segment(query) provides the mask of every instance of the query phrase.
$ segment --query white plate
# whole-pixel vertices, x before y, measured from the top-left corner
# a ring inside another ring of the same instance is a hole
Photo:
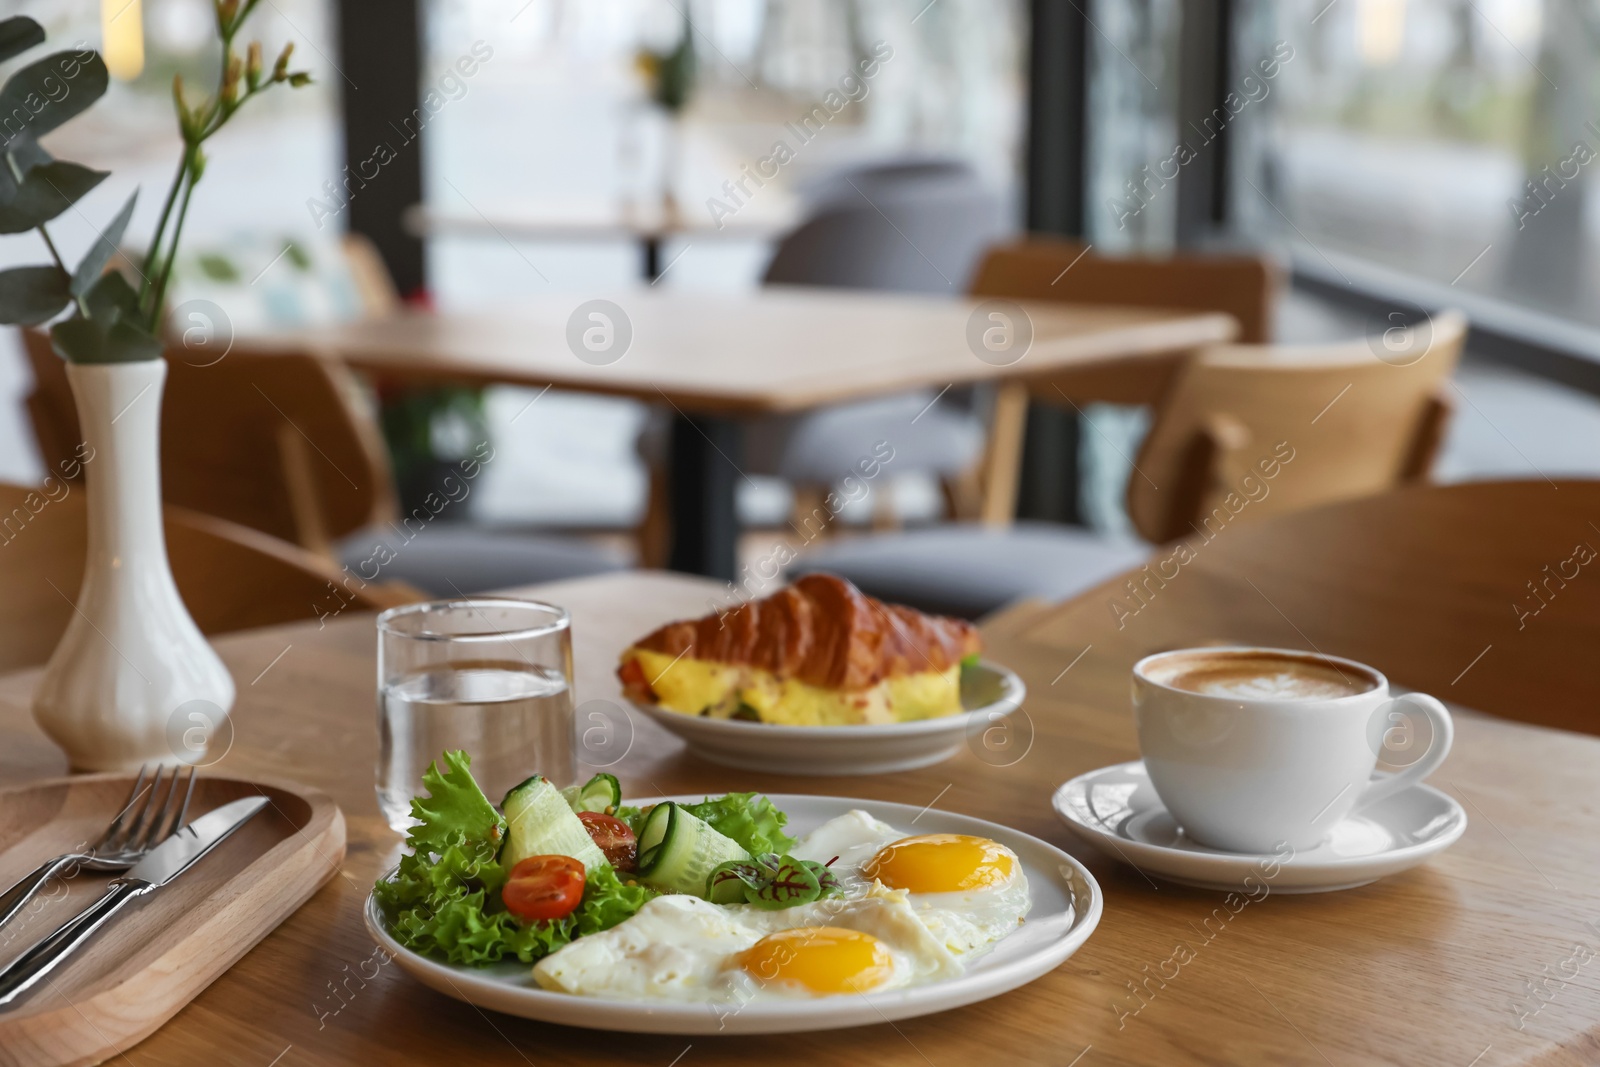
[[[1085,867],[1054,846],[1010,828],[966,816],[890,803],[819,796],[772,794],[770,799],[789,816],[788,831],[799,837],[828,820],[858,808],[903,830],[916,833],[951,832],[989,837],[1011,848],[1019,857],[1030,886],[1032,906],[1025,923],[956,978],[924,986],[868,994],[832,996],[800,1001],[748,1002],[744,1007],[588,998],[539,989],[531,980],[531,966],[515,963],[476,969],[442,964],[403,947],[387,931],[375,898],[370,895],[364,912],[368,929],[402,968],[433,989],[466,1003],[541,1021],[609,1030],[667,1034],[741,1034],[803,1032],[872,1024],[948,1010],[1008,992],[1056,968],[1084,943],[1101,919],[1103,893]],[[698,802],[701,796],[666,798]]]
[[[985,731],[1021,706],[1027,689],[1016,673],[985,660],[972,670],[962,672],[962,713],[933,719],[879,725],[823,726],[793,726],[692,716],[633,701],[631,705],[686,741],[692,751],[708,761],[737,768],[795,775],[858,775],[890,773],[924,767],[952,757],[967,743],[981,744]]]
[[[1129,864],[1144,874],[1202,888],[1226,890],[1254,889],[1244,881],[1252,875],[1273,893],[1316,893],[1357,887],[1417,865],[1458,840],[1467,824],[1466,813],[1453,798],[1427,785],[1416,785],[1339,822],[1318,848],[1284,855],[1233,853],[1210,849],[1187,838],[1158,797],[1141,760],[1095,770],[1063,784],[1052,797],[1055,810],[1075,834],[1113,858]]]

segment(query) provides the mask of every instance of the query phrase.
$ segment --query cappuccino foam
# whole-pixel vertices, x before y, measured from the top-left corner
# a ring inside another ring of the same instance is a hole
[[[1255,652],[1200,652],[1160,660],[1144,671],[1151,680],[1170,687],[1209,696],[1245,700],[1324,700],[1356,695],[1375,689],[1378,681],[1365,672],[1314,658]]]

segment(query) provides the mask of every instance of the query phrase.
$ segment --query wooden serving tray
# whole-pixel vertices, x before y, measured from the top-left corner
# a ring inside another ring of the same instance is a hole
[[[199,776],[188,815],[191,819],[241,796],[266,795],[270,802],[254,818],[162,890],[136,901],[15,1007],[0,1013],[0,1067],[51,1067],[100,1063],[148,1037],[302,904],[337,871],[345,852],[345,823],[340,809],[323,792],[284,782],[256,782]],[[79,849],[96,840],[126,799],[132,785],[131,775],[113,774],[59,779],[0,790],[0,891],[52,856]],[[99,896],[112,875],[83,872],[45,888],[12,925],[0,930],[0,965],[9,962]]]

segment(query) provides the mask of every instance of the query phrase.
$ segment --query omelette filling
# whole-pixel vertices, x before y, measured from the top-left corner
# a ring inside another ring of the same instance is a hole
[[[783,725],[820,726],[883,724],[948,716],[963,711],[960,696],[960,663],[944,671],[926,671],[891,677],[863,690],[828,690],[748,666],[693,659],[634,648],[625,653],[622,674],[630,689],[646,687],[660,707],[687,715],[723,719],[745,719]]]

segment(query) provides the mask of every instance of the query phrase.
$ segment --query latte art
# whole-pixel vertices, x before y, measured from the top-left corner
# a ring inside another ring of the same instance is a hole
[[[1267,653],[1196,652],[1163,660],[1146,671],[1151,680],[1170,687],[1209,696],[1245,700],[1327,700],[1364,693],[1376,687],[1376,680],[1363,672],[1339,668],[1327,661]]]

